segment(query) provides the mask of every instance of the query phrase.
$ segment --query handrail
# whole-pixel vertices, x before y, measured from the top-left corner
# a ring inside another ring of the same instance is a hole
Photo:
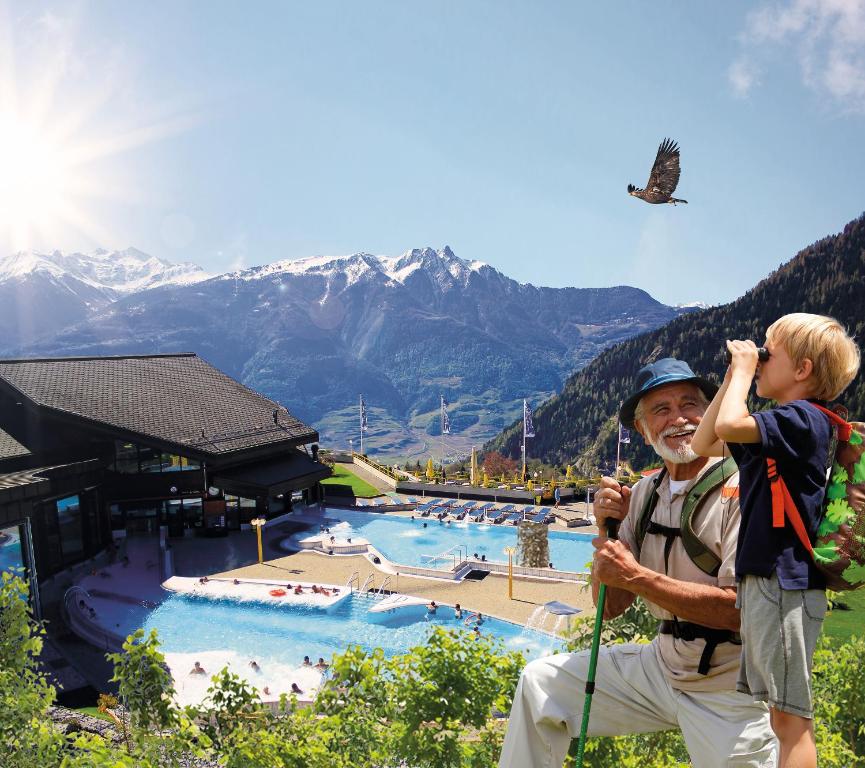
[[[377,596],[381,596],[384,589],[389,583],[390,585],[391,579],[388,575],[383,581],[379,588],[375,593]]]
[[[457,556],[460,563],[465,562],[469,556],[467,554],[468,546],[463,544],[457,544],[435,555],[430,555],[422,554],[420,557],[423,564],[431,564],[440,561],[445,561],[449,556],[453,563],[453,567],[457,568]],[[464,547],[466,554],[464,559],[463,555],[463,551]],[[455,550],[458,554],[454,554]]]
[[[374,574],[370,573],[364,582],[362,586],[360,587],[359,592],[366,593],[367,587],[370,583],[374,581]]]
[[[345,585],[350,588],[352,592],[355,590],[355,581],[357,581],[358,587],[359,590],[359,571],[354,571],[351,575]]]

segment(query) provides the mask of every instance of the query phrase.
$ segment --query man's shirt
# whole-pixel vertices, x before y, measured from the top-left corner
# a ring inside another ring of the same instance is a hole
[[[739,466],[742,510],[736,561],[736,576],[739,581],[747,574],[767,577],[776,571],[782,590],[825,588],[825,580],[815,566],[811,557],[800,542],[786,515],[784,528],[773,528],[771,491],[768,477],[766,459],[771,458],[776,461],[778,473],[784,480],[806,528],[813,541],[820,523],[827,476],[832,430],[828,417],[806,400],[797,400],[769,410],[752,414],[759,428],[761,442],[749,444],[729,444],[730,451]]]
[[[722,485],[705,495],[691,520],[696,536],[722,561],[716,578],[706,574],[695,565],[685,550],[681,537],[676,537],[669,555],[669,571],[665,570],[664,550],[666,539],[663,535],[646,534],[640,552],[639,561],[643,566],[678,580],[720,587],[735,587],[735,555],[739,524],[738,473],[733,473]],[[700,639],[688,641],[660,633],[653,642],[660,664],[672,687],[687,691],[735,690],[738,673],[741,646],[730,643],[720,643],[713,653],[708,675],[699,675],[698,666],[707,641]],[[665,476],[658,488],[658,500],[651,518],[658,524],[679,529],[683,504],[688,492],[719,459],[710,459],[701,472],[673,495],[670,491],[669,476]],[[633,487],[628,513],[620,529],[620,539],[636,554],[635,525],[657,478],[653,476],[641,480]],[[647,600],[649,610],[655,618],[670,620],[674,615]]]

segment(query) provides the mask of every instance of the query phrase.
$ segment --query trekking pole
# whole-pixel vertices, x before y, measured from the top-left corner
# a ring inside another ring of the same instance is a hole
[[[591,706],[595,685],[595,679],[606,593],[606,585],[601,583],[598,591],[596,617],[594,626],[589,665],[585,689],[585,698],[579,739],[576,758],[576,766],[579,768],[583,767],[583,759]],[[607,518],[605,522],[608,538],[617,539],[618,520]]]

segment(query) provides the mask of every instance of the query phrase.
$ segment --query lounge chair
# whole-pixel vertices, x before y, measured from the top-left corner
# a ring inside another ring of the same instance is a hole
[[[546,509],[542,509],[531,517],[531,522],[538,523],[544,523],[546,519],[548,512]]]
[[[490,522],[495,522],[497,518],[505,516],[511,514],[515,509],[515,505],[511,504],[508,504],[496,510],[492,510],[486,514]]]
[[[479,507],[481,508],[474,509],[468,512],[468,517],[473,521],[478,522],[482,520],[485,516],[486,512],[486,507]]]
[[[503,523],[509,523],[516,524],[523,520],[524,514],[522,511],[516,511],[507,516]]]

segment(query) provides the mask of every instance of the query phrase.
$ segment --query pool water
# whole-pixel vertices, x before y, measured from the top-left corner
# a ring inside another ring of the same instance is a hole
[[[493,562],[506,562],[504,547],[517,545],[517,526],[454,521],[449,525],[432,518],[411,518],[392,515],[331,509],[325,511],[325,523],[338,541],[356,537],[366,539],[393,563],[440,568],[452,568],[459,546],[469,558],[476,553]],[[550,560],[556,569],[584,573],[592,557],[591,534],[549,530],[549,544]],[[316,525],[308,531],[296,534],[289,539],[294,543],[320,531]],[[453,552],[436,560],[431,559],[449,550]]]
[[[403,653],[413,646],[423,644],[435,625],[465,629],[463,622],[455,619],[451,608],[441,607],[435,616],[428,616],[424,606],[401,609],[393,613],[373,614],[367,613],[375,602],[369,597],[353,594],[329,610],[295,605],[270,605],[261,603],[175,594],[147,614],[141,623],[133,619],[123,630],[131,633],[137,623],[147,631],[156,628],[166,653],[194,653],[217,649],[226,649],[255,658],[264,666],[264,661],[296,665],[307,655],[314,661],[321,657],[329,661],[333,654],[342,652],[350,645],[360,645],[367,650],[382,648],[387,656]],[[484,621],[480,632],[501,638],[507,650],[522,650],[529,659],[548,654],[561,648],[559,638],[490,617]]]

